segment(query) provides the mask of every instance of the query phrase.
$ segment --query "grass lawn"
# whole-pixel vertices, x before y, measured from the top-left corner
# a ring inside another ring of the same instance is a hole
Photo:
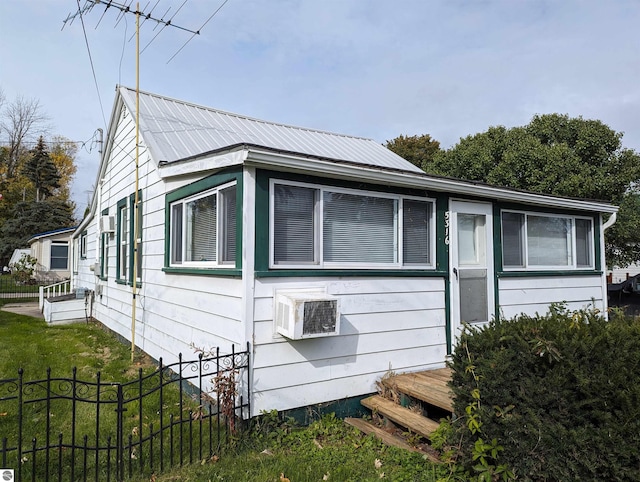
[[[273,415],[267,414],[265,426],[256,429],[238,443],[236,447],[209,461],[162,474],[151,480],[156,482],[243,481],[277,482],[281,481],[300,482],[330,481],[343,482],[358,482],[387,480],[394,481],[435,481],[446,475],[446,467],[436,466],[419,454],[384,445],[372,436],[363,436],[358,430],[331,416],[326,417],[305,428],[297,428],[284,424],[275,423]]]
[[[212,459],[134,480],[141,481],[280,481],[281,474],[292,482],[313,481],[371,481],[383,479],[397,481],[435,481],[442,468],[433,465],[421,455],[385,446],[370,436],[365,437],[355,429],[332,417],[326,417],[306,428],[292,426],[291,422],[278,421],[276,414],[268,414],[256,421],[250,434],[244,435]],[[47,366],[51,368],[51,377],[71,377],[73,366],[77,367],[78,379],[92,380],[99,370],[103,381],[127,381],[136,377],[141,367],[145,372],[155,370],[155,365],[146,357],[137,353],[133,365],[130,361],[129,346],[122,343],[98,324],[84,323],[70,325],[50,326],[43,321],[26,316],[0,311],[0,379],[17,377],[18,369],[23,368],[25,380],[45,378]]]

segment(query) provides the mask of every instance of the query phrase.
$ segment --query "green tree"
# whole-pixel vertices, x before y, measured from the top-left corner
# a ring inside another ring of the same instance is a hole
[[[43,199],[52,194],[54,190],[60,187],[60,175],[55,165],[52,161],[46,145],[42,136],[40,136],[36,145],[30,157],[23,166],[22,172],[26,178],[32,182],[35,188],[35,201],[39,202]]]
[[[4,222],[0,230],[0,259],[5,263],[16,248],[26,247],[26,241],[35,234],[66,227],[71,227],[75,224],[72,206],[68,203],[55,198],[51,198],[40,202],[32,201],[20,201],[15,204],[12,210],[12,216]]]
[[[616,228],[606,232],[607,260],[609,266],[626,264],[640,261],[640,230],[633,228],[633,220],[639,218],[637,202],[628,198],[633,187],[640,183],[640,155],[633,150],[622,147],[622,133],[616,132],[599,120],[591,120],[559,114],[535,115],[530,123],[524,126],[509,128],[501,126],[490,127],[487,131],[463,138],[453,147],[445,151],[440,151],[425,169],[429,173],[470,180],[546,194],[607,201],[621,206]]]
[[[421,169],[426,170],[433,161],[436,154],[440,152],[440,143],[436,140],[432,139],[428,133],[423,135],[406,136],[401,135],[391,140],[386,142],[385,146],[392,151],[407,160]]]

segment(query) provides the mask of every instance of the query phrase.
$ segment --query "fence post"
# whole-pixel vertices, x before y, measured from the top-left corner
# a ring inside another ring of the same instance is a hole
[[[43,286],[39,286],[39,307],[40,311],[42,311],[44,306],[44,288]]]
[[[116,436],[116,478],[119,482],[124,480],[124,452],[123,429],[123,413],[126,409],[124,407],[124,402],[123,389],[122,385],[118,383],[117,386],[117,406],[116,411],[117,415]]]
[[[22,480],[22,453],[23,431],[23,382],[24,384],[23,376],[24,372],[21,367],[18,371],[19,378],[18,395],[18,430],[17,453],[17,463],[18,475],[17,480],[20,481]]]

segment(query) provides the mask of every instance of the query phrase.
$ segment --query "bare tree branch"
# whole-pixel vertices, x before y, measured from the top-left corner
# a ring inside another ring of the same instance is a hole
[[[15,101],[11,102],[5,107],[0,123],[0,130],[4,131],[7,138],[8,157],[5,159],[6,165],[6,175],[8,179],[14,177],[19,163],[20,157],[26,148],[25,143],[36,140],[38,136],[47,134],[49,117],[43,113],[39,101],[33,98],[28,99],[20,95]]]

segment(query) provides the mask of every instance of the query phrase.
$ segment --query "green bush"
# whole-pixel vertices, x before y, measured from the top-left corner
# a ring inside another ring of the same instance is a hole
[[[496,467],[503,464],[513,471],[519,480],[536,481],[563,480],[640,480],[640,322],[612,313],[608,322],[595,310],[569,313],[563,305],[553,305],[547,315],[521,316],[509,320],[499,319],[480,329],[467,329],[461,336],[451,361],[455,413],[459,415],[447,437],[449,444],[458,448],[455,463],[464,467],[468,474],[479,474],[478,439],[500,447],[488,460]]]

